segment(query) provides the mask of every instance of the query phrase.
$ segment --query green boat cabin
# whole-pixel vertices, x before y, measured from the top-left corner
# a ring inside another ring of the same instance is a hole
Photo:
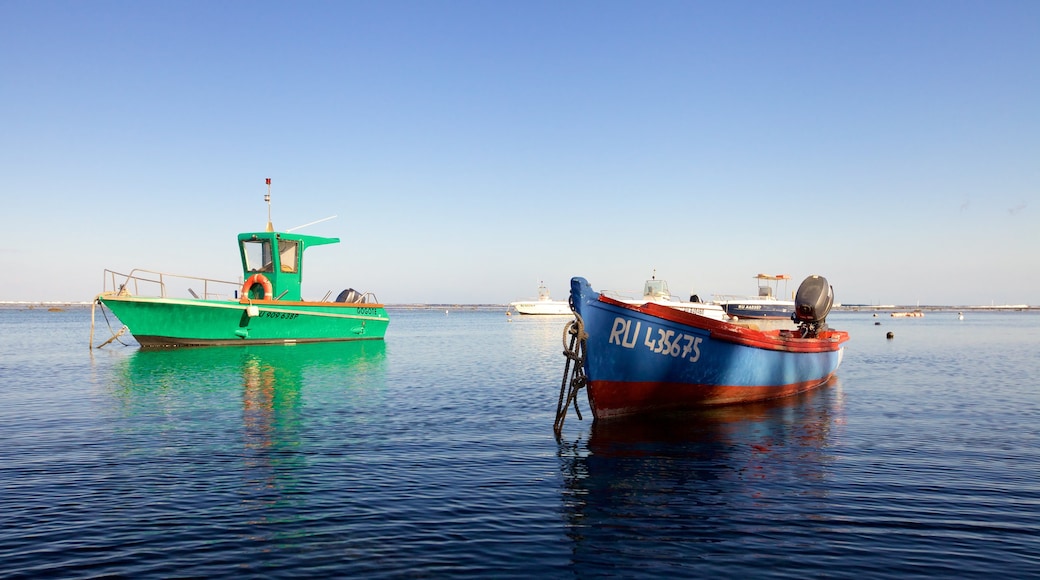
[[[253,283],[243,286],[244,295],[242,299],[301,301],[301,289],[304,253],[307,247],[338,243],[340,238],[332,238],[295,234],[284,232],[243,233],[238,235],[243,272],[243,279]],[[267,294],[263,278],[270,282],[271,292]]]

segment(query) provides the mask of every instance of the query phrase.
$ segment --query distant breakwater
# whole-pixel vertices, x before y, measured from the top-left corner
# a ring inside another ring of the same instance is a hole
[[[980,305],[881,305],[874,306],[869,305],[841,305],[833,308],[833,310],[850,312],[863,311],[867,312],[908,311],[989,311],[1040,311],[1040,306],[1020,305],[994,305],[990,306]]]
[[[1003,312],[1014,311],[1040,311],[1040,306],[1031,305],[869,305],[849,304],[834,306],[833,311],[850,312],[927,311],[999,311]],[[504,311],[509,309],[509,304],[504,304],[420,303],[409,303],[407,304],[385,304],[386,308],[393,310],[448,310],[471,311]],[[0,309],[57,309],[91,307],[92,302],[77,302],[45,301],[39,302],[17,301],[0,302]]]

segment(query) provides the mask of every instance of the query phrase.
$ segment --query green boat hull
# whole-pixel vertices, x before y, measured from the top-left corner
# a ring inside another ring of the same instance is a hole
[[[383,339],[390,320],[382,304],[323,302],[239,301],[192,299],[179,299],[102,294],[97,299],[116,316],[144,348],[262,344],[281,344]]]

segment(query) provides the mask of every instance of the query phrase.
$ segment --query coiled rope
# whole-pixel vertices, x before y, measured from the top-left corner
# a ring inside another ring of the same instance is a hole
[[[562,430],[568,407],[573,406],[578,419],[582,421],[582,416],[577,404],[577,393],[586,386],[586,378],[584,368],[584,361],[588,336],[584,329],[584,324],[580,315],[575,311],[575,319],[571,321],[565,326],[563,336],[564,349],[563,353],[566,358],[565,368],[561,385],[554,428],[556,439],[560,440]]]

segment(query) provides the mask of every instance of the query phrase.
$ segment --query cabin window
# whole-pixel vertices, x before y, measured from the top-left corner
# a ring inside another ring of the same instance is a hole
[[[252,272],[269,272],[273,271],[271,245],[270,240],[244,240],[243,245],[246,261],[246,270]]]
[[[298,241],[293,241],[279,240],[279,244],[280,266],[281,272],[288,273],[293,273],[297,272],[298,266]]]

